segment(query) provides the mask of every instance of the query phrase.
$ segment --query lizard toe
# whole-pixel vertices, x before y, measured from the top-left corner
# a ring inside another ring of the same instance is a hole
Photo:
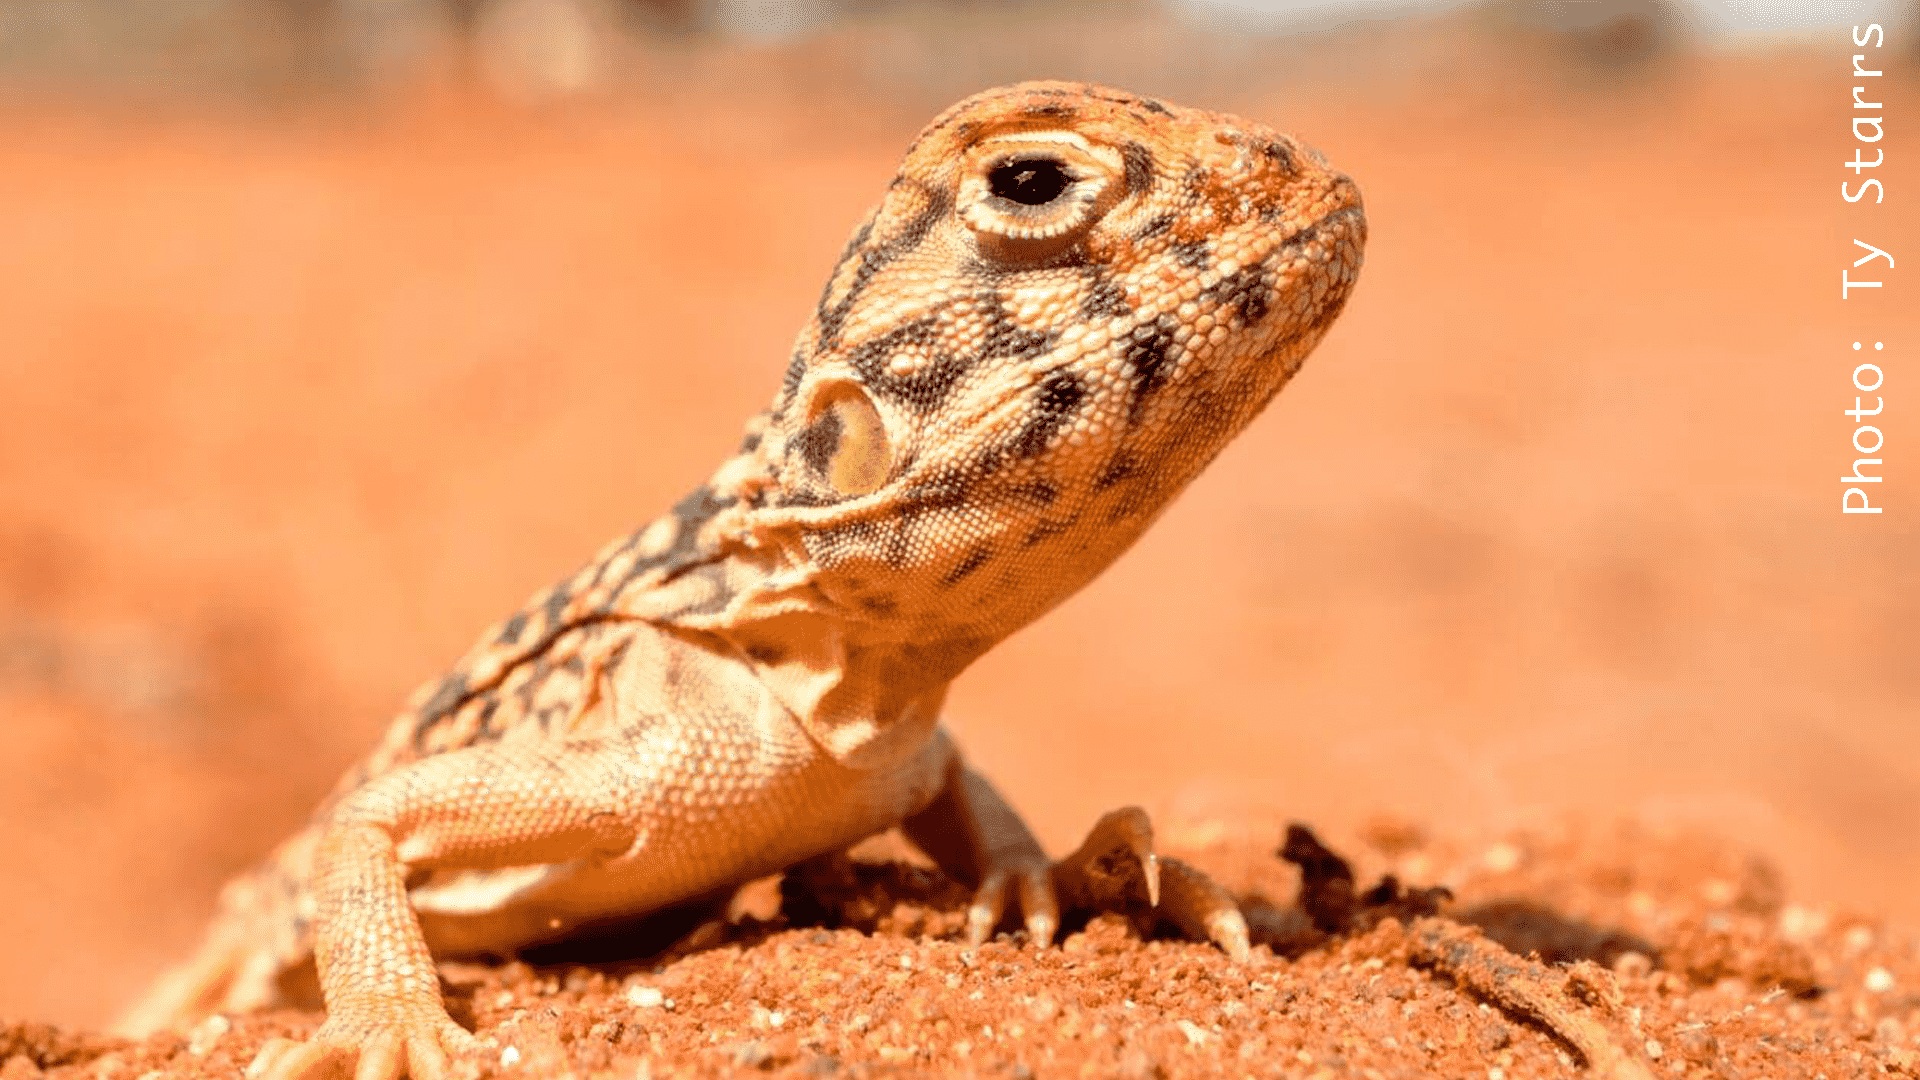
[[[1156,912],[1190,938],[1211,941],[1236,961],[1244,962],[1250,957],[1250,942],[1248,926],[1233,896],[1205,873],[1178,859],[1163,857],[1159,859],[1160,895]]]
[[[1052,943],[1060,921],[1059,908],[1051,879],[1050,867],[1043,863],[1037,865],[1025,866],[1015,873],[1014,882],[1019,894],[1026,927],[1031,938],[1037,946],[1044,948]]]
[[[1024,926],[1034,943],[1043,947],[1051,944],[1059,924],[1059,909],[1049,867],[1043,857],[1010,861],[987,872],[968,910],[966,936],[969,943],[976,945],[985,941],[1006,915],[1010,897],[1017,899]]]
[[[1238,962],[1250,957],[1250,933],[1234,896],[1203,872],[1179,859],[1155,855],[1151,820],[1139,807],[1127,807],[1107,814],[1096,824],[1081,847],[1054,866],[1053,877],[1058,894],[1071,910],[1121,913],[1131,918],[1142,932],[1150,932],[1156,923],[1169,924],[1190,939],[1211,941]]]
[[[269,1040],[245,1071],[247,1080],[310,1080],[350,1076],[355,1080],[400,1080],[401,1076],[418,1080],[445,1080],[451,1074],[449,1052],[460,1053],[478,1048],[481,1041],[448,1020],[380,1025],[372,1030],[349,1030],[330,1021],[304,1043],[286,1039]]]
[[[1007,876],[1006,871],[992,871],[987,874],[977,890],[967,913],[966,940],[971,945],[978,945],[986,941],[1000,921],[1005,911]]]

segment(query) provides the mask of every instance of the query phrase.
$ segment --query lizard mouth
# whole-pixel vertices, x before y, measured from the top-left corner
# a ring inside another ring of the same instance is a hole
[[[1329,234],[1337,231],[1350,232],[1357,230],[1360,235],[1348,238],[1352,241],[1363,241],[1365,234],[1365,217],[1356,197],[1353,201],[1330,212],[1286,237],[1280,244],[1278,250],[1284,253],[1294,253],[1321,238],[1323,234]]]

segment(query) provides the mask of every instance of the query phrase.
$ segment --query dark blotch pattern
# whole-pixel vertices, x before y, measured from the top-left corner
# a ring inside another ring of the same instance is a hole
[[[919,245],[936,225],[947,217],[952,209],[952,197],[948,191],[924,186],[926,203],[919,213],[902,228],[899,234],[884,246],[889,250],[889,262],[911,251]]]
[[[906,565],[910,544],[919,533],[921,519],[972,506],[975,502],[975,489],[980,472],[971,470],[955,470],[935,477],[903,493],[899,509],[886,526],[891,529],[883,556],[889,565],[897,567]],[[848,541],[865,548],[873,543],[875,523],[859,522],[847,530]]]
[[[834,271],[830,273],[817,306],[816,316],[819,322],[819,341],[821,345],[838,338],[841,325],[868,277],[881,267],[872,264],[866,249],[876,221],[870,216],[855,232],[835,263]],[[855,280],[849,285],[848,295],[829,307],[834,282],[839,278],[841,268],[857,256],[861,261]],[[806,366],[807,350],[796,346],[784,383],[789,394],[798,386]]]
[[[1070,106],[1057,102],[1047,102],[1047,103],[1029,106],[1024,111],[1026,116],[1037,119],[1044,119],[1069,120],[1076,115],[1076,110]]]
[[[1132,308],[1128,303],[1123,289],[1113,281],[1103,276],[1096,276],[1089,284],[1082,302],[1081,311],[1082,317],[1088,320],[1113,317],[1121,317],[1131,314]]]
[[[813,491],[794,485],[788,485],[783,488],[777,505],[784,507],[804,508],[831,505],[839,500],[822,493]]]
[[[956,584],[983,566],[993,557],[993,547],[989,543],[977,547],[970,551],[961,562],[943,576],[943,584],[950,585]]]
[[[824,476],[833,457],[838,450],[842,434],[842,424],[837,413],[829,408],[815,422],[807,426],[795,439],[796,446],[802,458],[814,473]]]
[[[1190,241],[1179,241],[1171,245],[1170,252],[1177,263],[1184,267],[1199,271],[1205,271],[1211,263],[1211,244],[1206,238]]]
[[[971,365],[969,358],[942,350],[935,350],[930,358],[923,355],[939,342],[936,317],[926,316],[895,328],[854,348],[848,355],[847,361],[860,375],[865,385],[880,397],[903,404],[922,414],[931,412],[944,403],[950,391]],[[901,349],[923,354],[919,368],[910,375],[897,375],[890,370],[889,361]]]
[[[1022,546],[1028,548],[1034,547],[1049,538],[1066,532],[1074,523],[1073,519],[1061,520],[1046,519],[1042,521],[1029,531],[1023,539]]]
[[[517,643],[529,620],[528,612],[522,611],[514,614],[505,621],[496,639],[497,644],[510,646]]]
[[[982,347],[982,359],[1012,358],[1029,359],[1047,350],[1057,338],[1058,331],[1033,331],[1022,328],[1014,321],[995,295],[986,311],[988,323],[986,339]]]
[[[1041,453],[1059,430],[1067,424],[1087,395],[1087,390],[1079,376],[1068,369],[1062,368],[1048,373],[1041,380],[1028,417],[1012,443],[1012,452],[1016,457],[1029,458]]]
[[[1167,232],[1177,220],[1177,215],[1171,214],[1162,214],[1151,219],[1141,226],[1134,236],[1135,240],[1146,240]]]
[[[1202,292],[1203,298],[1230,308],[1236,312],[1244,324],[1250,325],[1259,321],[1270,311],[1273,289],[1266,265],[1257,263],[1243,268],[1223,278]]]
[[[1301,330],[1301,334],[1317,334],[1324,330],[1341,313],[1348,298],[1349,290],[1346,286],[1341,286],[1338,295],[1331,297],[1328,301]]]
[[[960,379],[978,363],[1003,358],[1030,359],[1047,351],[1057,339],[1058,331],[1030,331],[1019,326],[1007,312],[996,294],[988,291],[973,298],[986,322],[984,340],[977,355],[965,356],[938,349],[938,317],[925,315],[855,347],[848,355],[848,362],[860,375],[864,383],[879,396],[904,405],[923,415],[939,409]],[[920,364],[912,374],[897,375],[888,364],[901,349],[919,354]]]
[[[1138,418],[1148,398],[1163,385],[1171,373],[1171,362],[1177,321],[1171,314],[1163,314],[1152,323],[1136,327],[1126,348],[1125,357],[1130,367],[1134,385],[1134,395],[1130,410],[1131,417]]]
[[[932,228],[949,214],[953,206],[949,191],[923,186],[925,206],[893,236],[876,241],[871,237],[875,222],[872,218],[858,230],[832,275],[817,307],[819,330],[817,348],[824,352],[838,345],[845,319],[873,279],[880,271],[917,247]],[[827,299],[831,294],[832,282],[839,278],[838,267],[857,255],[859,262],[845,295],[829,307]]]
[[[809,354],[804,348],[796,347],[783,374],[782,383],[781,412],[784,411],[803,381],[808,365]]]
[[[1059,497],[1059,488],[1053,483],[1046,480],[1035,480],[1010,489],[1009,494],[1020,500],[1043,506],[1052,504]]]
[[[429,725],[457,709],[467,698],[471,690],[465,672],[455,671],[444,678],[432,696],[420,711],[418,724],[415,731],[416,745],[426,735]]]
[[[1126,142],[1121,149],[1125,180],[1129,194],[1140,195],[1148,192],[1154,187],[1156,163],[1152,150],[1137,142]]]
[[[1097,490],[1104,490],[1142,473],[1140,465],[1131,455],[1123,451],[1112,458],[1096,481],[1095,486]]]
[[[543,605],[545,634],[550,636],[558,633],[563,624],[564,615],[573,597],[565,583],[552,587],[548,592]]]
[[[667,551],[652,560],[637,560],[629,578],[656,565],[663,566],[669,580],[685,567],[699,563],[703,554],[699,548],[701,526],[737,501],[733,496],[719,496],[709,486],[703,485],[685,497],[671,509],[680,527]]]

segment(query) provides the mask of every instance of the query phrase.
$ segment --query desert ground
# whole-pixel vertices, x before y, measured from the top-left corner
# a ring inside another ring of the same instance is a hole
[[[1110,573],[964,674],[949,701],[949,726],[1055,852],[1069,851],[1104,811],[1135,803],[1155,817],[1161,848],[1214,873],[1274,930],[1248,965],[1102,917],[1045,952],[1014,936],[965,949],[954,888],[927,870],[876,871],[837,929],[757,906],[668,955],[444,968],[455,1015],[496,1041],[463,1069],[507,1075],[1464,1076],[1920,1077],[1920,585],[1909,383],[1920,310],[1896,271],[1877,295],[1840,299],[1857,237],[1907,258],[1920,229],[1909,165],[1890,163],[1883,206],[1843,203],[1851,83],[1840,37],[1827,47],[1669,55],[1625,75],[1494,52],[1414,78],[1342,74],[1332,62],[1286,79],[1135,88],[1275,122],[1324,151],[1364,189],[1373,233],[1356,297],[1299,378]],[[0,835],[0,1078],[234,1075],[268,1036],[312,1031],[315,1011],[239,1015],[129,1043],[98,1034],[156,973],[191,949],[221,882],[295,828],[401,703],[494,620],[699,482],[769,395],[834,255],[921,122],[972,86],[860,95],[819,74],[806,99],[693,77],[667,91],[526,106],[443,88],[266,116],[19,98],[0,110]],[[1476,975],[1447,959],[1430,922],[1387,918],[1344,935],[1301,935],[1294,870],[1273,854],[1289,821],[1306,821],[1361,874],[1453,890],[1443,912],[1551,965]],[[1886,368],[1884,514],[1839,514],[1860,357]],[[1890,116],[1916,114],[1911,46],[1880,91]],[[745,55],[782,88],[803,82],[791,58]]]

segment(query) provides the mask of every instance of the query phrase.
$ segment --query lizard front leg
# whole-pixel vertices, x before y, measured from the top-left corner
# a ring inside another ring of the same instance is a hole
[[[977,889],[968,914],[967,937],[974,945],[984,941],[1004,915],[1010,894],[1018,898],[1029,935],[1042,948],[1050,943],[1059,926],[1062,901],[1077,908],[1137,914],[1132,907],[1144,898],[1152,918],[1164,919],[1190,938],[1211,941],[1238,961],[1249,957],[1249,931],[1232,895],[1201,871],[1180,860],[1155,856],[1151,823],[1143,811],[1130,807],[1104,816],[1080,848],[1057,864],[1051,863],[1021,819],[983,776],[966,767],[956,750],[951,757],[944,786],[929,805],[902,823],[902,831],[946,872]]]
[[[623,810],[632,805],[626,785],[597,748],[564,745],[535,747],[480,746],[429,757],[377,780],[345,799],[329,817],[315,854],[312,885],[317,908],[315,954],[329,1016],[316,1034],[303,1044],[280,1040],[265,1047],[250,1073],[266,1080],[297,1080],[350,1070],[357,1080],[393,1080],[404,1073],[418,1080],[437,1080],[447,1074],[448,1053],[472,1048],[478,1041],[449,1018],[438,990],[437,972],[406,889],[409,869],[478,868],[565,862],[596,854],[615,855],[633,844],[636,833]]]
[[[1059,908],[1050,874],[1050,861],[1022,820],[986,779],[967,767],[956,752],[951,755],[944,784],[928,806],[902,821],[902,832],[946,872],[977,890],[968,914],[967,937],[974,945],[986,940],[1005,913],[1010,894],[1017,897],[1029,936],[1041,947],[1050,944],[1059,924]]]

